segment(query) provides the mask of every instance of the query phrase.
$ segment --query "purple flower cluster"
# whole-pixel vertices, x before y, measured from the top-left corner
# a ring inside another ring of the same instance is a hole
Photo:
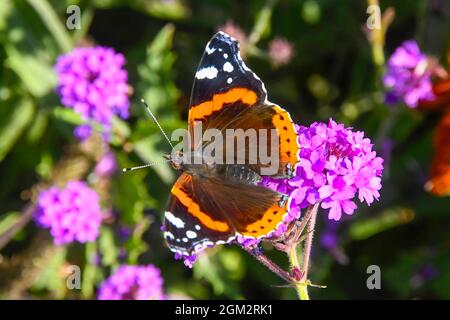
[[[89,48],[76,48],[70,53],[60,56],[57,61],[55,67],[58,77],[58,85],[57,90],[61,98],[63,106],[72,108],[84,118],[88,123],[77,127],[74,134],[80,139],[84,139],[90,136],[92,131],[91,121],[102,125],[105,134],[108,135],[111,125],[111,119],[114,114],[118,115],[122,118],[128,118],[129,107],[127,79],[127,72],[123,68],[125,63],[125,59],[123,55],[115,52],[112,48],[103,47],[98,47]]]
[[[286,232],[290,223],[300,218],[302,209],[320,203],[322,208],[328,211],[328,219],[336,221],[340,221],[343,212],[350,215],[358,208],[353,198],[357,197],[361,203],[365,202],[369,205],[376,199],[380,198],[381,178],[383,167],[383,159],[377,156],[376,152],[372,150],[372,145],[370,139],[364,137],[364,133],[347,128],[342,124],[338,124],[330,119],[328,123],[314,123],[308,127],[296,125],[300,147],[300,160],[294,176],[290,179],[275,179],[265,176],[260,184],[289,196],[290,202],[288,213],[283,222],[275,231],[268,235],[268,237],[279,237]],[[238,235],[235,242],[240,245],[246,247],[257,245],[261,239],[248,238]],[[176,254],[175,259],[184,259],[185,266],[192,267],[197,255],[187,256]],[[324,239],[327,246],[335,246],[337,239],[334,234],[330,234],[328,239]]]
[[[140,266],[122,265],[108,278],[102,283],[99,289],[98,296],[99,300],[162,300],[166,298],[163,292],[163,279],[160,270],[156,267],[152,265]]]
[[[40,193],[38,198],[34,217],[38,225],[45,228],[49,228],[50,232],[54,239],[55,244],[64,244],[76,241],[82,243],[95,241],[99,234],[99,230],[102,219],[102,214],[97,193],[81,181],[73,181],[68,183],[64,190],[54,187]]]
[[[386,73],[383,78],[384,85],[389,90],[386,94],[385,100],[387,104],[395,104],[403,101],[409,108],[416,108],[420,100],[430,100],[434,98],[431,79],[432,73],[428,65],[429,58],[421,52],[419,47],[415,41],[410,40],[404,42],[401,46],[397,48],[388,61]]]
[[[372,145],[370,139],[364,137],[364,133],[360,131],[355,132],[350,128],[346,128],[330,119],[329,123],[313,123],[310,127],[296,126],[300,147],[300,161],[294,177],[290,179],[275,179],[264,177],[262,184],[272,189],[289,195],[290,199],[289,214],[283,225],[276,231],[275,235],[285,232],[286,224],[300,217],[300,210],[320,202],[322,208],[328,210],[328,218],[337,221],[341,218],[342,212],[351,215],[357,207],[354,201],[356,195],[361,202],[365,202],[369,205],[380,196],[379,191],[381,187],[381,176],[383,168],[383,159],[376,156],[376,152],[372,150]]]

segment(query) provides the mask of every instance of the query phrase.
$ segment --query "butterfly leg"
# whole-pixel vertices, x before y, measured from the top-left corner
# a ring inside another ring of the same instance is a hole
[[[279,251],[288,252],[292,247],[305,239],[307,234],[303,234],[307,224],[311,216],[310,210],[308,210],[305,215],[301,221],[296,221],[292,223],[287,232],[279,239],[272,241],[272,245]]]
[[[290,247],[304,240],[304,239],[306,235],[307,234],[303,235],[303,231],[305,230],[306,226],[310,219],[312,215],[312,211],[311,210],[307,210],[305,215],[301,221],[297,221],[295,222],[295,226],[293,232],[290,233],[288,238],[286,242],[289,247]]]

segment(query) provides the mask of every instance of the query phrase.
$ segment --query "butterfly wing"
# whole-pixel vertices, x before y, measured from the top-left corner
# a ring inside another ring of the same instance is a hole
[[[183,172],[173,187],[165,215],[164,228],[164,237],[170,249],[175,252],[185,255],[196,253],[208,246],[230,242],[239,234],[247,237],[258,238],[266,235],[276,228],[283,218],[287,210],[286,197],[269,189],[260,186],[241,183],[227,183],[218,178],[193,176]]]
[[[265,101],[267,94],[263,83],[245,64],[240,56],[239,49],[239,43],[233,38],[223,32],[217,32],[207,44],[196,73],[192,90],[190,104],[189,122],[193,122],[199,114],[195,111],[200,111],[200,116],[204,116],[204,112],[198,106],[207,101],[212,101],[215,95],[217,101],[221,97],[224,101],[229,100],[239,101],[239,100],[251,102],[253,104]],[[229,93],[231,88],[236,89]],[[229,95],[224,95],[227,91]]]
[[[264,166],[261,160],[251,164],[245,151],[244,164],[228,164],[216,165],[214,170],[206,174],[184,172],[177,181],[171,191],[164,222],[165,238],[171,250],[185,255],[197,252],[206,246],[229,242],[239,235],[255,239],[267,236],[280,224],[287,213],[288,206],[286,196],[256,184]],[[280,107],[268,102],[266,91],[262,82],[244,63],[240,57],[238,42],[220,31],[209,41],[195,76],[188,119],[191,140],[194,140],[196,128],[200,125],[202,135],[208,129],[216,129],[223,133],[230,129],[255,130],[266,129],[270,135],[266,141],[267,145],[274,139],[279,143],[275,153],[279,160],[273,176],[282,177],[289,177],[294,171],[299,159],[299,148],[295,127],[288,113]],[[261,140],[257,136],[248,140],[240,147],[248,150],[251,145],[260,145]],[[274,152],[269,144],[266,149]],[[209,144],[203,141],[203,148]],[[237,155],[242,153],[235,149]],[[193,148],[197,147],[194,142]]]
[[[200,124],[203,135],[208,129],[216,129],[221,131],[224,138],[226,129],[243,130],[254,129],[258,137],[247,139],[242,147],[246,150],[255,145],[259,147],[261,143],[259,134],[267,134],[265,141],[267,141],[266,149],[270,158],[276,157],[278,161],[278,168],[270,176],[282,178],[290,177],[299,161],[299,146],[295,126],[288,112],[267,100],[267,95],[264,85],[257,75],[252,72],[241,59],[239,52],[239,45],[237,41],[223,32],[218,32],[208,43],[197,71],[192,92],[191,105],[189,112],[189,128],[193,137],[193,133]],[[244,155],[243,163],[250,165],[256,172],[261,173],[262,169],[273,164],[264,164],[260,157],[256,158],[256,163],[252,162],[247,152],[236,149],[233,155],[236,161],[238,155]],[[272,150],[272,138],[277,141],[277,149]],[[222,150],[218,150],[225,156],[227,151],[225,143]],[[262,133],[261,129],[267,130]]]
[[[450,195],[450,143],[449,139],[450,133],[450,109],[447,109],[443,117],[437,127],[434,136],[434,154],[430,170],[430,180],[426,183],[425,188],[434,194],[440,196],[446,196]]]
[[[205,197],[197,198],[194,193],[193,177],[186,173],[182,173],[172,188],[165,214],[163,229],[164,229],[164,236],[170,250],[182,254],[191,254],[199,251],[203,248],[209,245],[224,243],[234,239],[235,235],[234,231],[226,221],[222,219],[214,212],[206,212],[204,208],[200,206]]]

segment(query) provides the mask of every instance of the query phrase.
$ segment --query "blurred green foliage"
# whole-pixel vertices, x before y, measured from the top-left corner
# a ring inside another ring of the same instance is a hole
[[[265,82],[271,99],[289,110],[297,123],[305,125],[332,117],[367,133],[382,156],[387,157],[381,201],[369,208],[361,205],[354,216],[344,221],[339,227],[340,249],[349,259],[344,266],[336,256],[319,245],[320,229],[315,243],[311,276],[314,283],[327,284],[327,289],[310,289],[312,298],[450,298],[450,198],[435,198],[423,190],[432,153],[431,136],[439,116],[420,113],[402,106],[387,108],[384,104],[378,69],[373,65],[370,44],[363,29],[367,18],[365,1],[299,0],[260,1],[106,0],[85,1],[27,0],[7,0],[0,2],[0,194],[0,237],[25,217],[19,211],[36,196],[36,184],[54,182],[55,168],[76,143],[72,133],[74,125],[81,123],[80,117],[72,111],[62,107],[55,92],[56,78],[53,68],[56,58],[76,46],[90,44],[108,45],[125,54],[133,94],[132,117],[126,121],[115,119],[111,144],[121,168],[159,160],[169,148],[155,124],[149,120],[138,100],[145,98],[167,132],[186,126],[187,106],[195,69],[208,38],[221,26],[231,21],[250,37],[247,63]],[[94,298],[97,285],[120,263],[152,263],[160,268],[165,279],[165,289],[170,295],[195,298],[295,298],[294,290],[282,287],[279,279],[237,247],[214,248],[206,255],[201,255],[193,270],[186,269],[180,261],[176,262],[164,244],[159,228],[168,192],[176,176],[166,163],[144,171],[114,175],[108,190],[110,197],[105,201],[112,212],[112,221],[104,224],[97,242],[82,246],[54,247],[49,240],[41,241],[42,232],[31,222],[22,226],[0,253],[0,297],[5,298]],[[405,39],[416,38],[425,51],[440,58],[445,57],[449,36],[450,5],[445,1],[412,1],[382,1],[382,10],[393,6],[396,16],[387,33],[385,51],[387,55]],[[294,45],[294,58],[289,64],[278,68],[271,66],[267,50],[269,41],[277,37],[285,38]],[[80,265],[82,272],[82,291],[67,291],[63,269],[70,264]],[[366,267],[372,264],[380,265],[382,272],[382,290],[369,291],[366,287]],[[66,7],[72,4],[80,6],[82,15],[81,30],[66,29]],[[413,285],[412,280],[425,265],[433,265],[438,275],[422,285]],[[286,266],[285,256],[269,251],[276,262]],[[64,169],[79,170],[79,163]],[[90,162],[83,177],[89,179]],[[320,219],[319,227],[323,227],[325,219]]]

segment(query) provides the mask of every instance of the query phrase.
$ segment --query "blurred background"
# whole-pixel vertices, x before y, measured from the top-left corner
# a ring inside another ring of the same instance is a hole
[[[310,288],[312,299],[412,299],[450,299],[450,197],[430,194],[424,188],[434,153],[447,146],[433,146],[433,133],[441,117],[441,111],[425,112],[402,105],[386,106],[381,78],[388,56],[405,40],[415,39],[423,51],[445,64],[450,35],[450,2],[443,0],[379,1],[387,31],[383,40],[376,40],[366,25],[368,6],[377,1],[345,0],[262,0],[242,1],[202,0],[97,0],[91,1],[8,0],[0,2],[0,208],[0,297],[6,299],[94,299],[101,284],[120,264],[153,264],[161,270],[164,292],[171,298],[214,299],[295,299],[295,290],[281,286],[283,282],[237,246],[219,246],[200,256],[191,270],[175,259],[164,243],[160,228],[167,196],[177,174],[166,164],[125,174],[119,169],[161,160],[168,147],[154,122],[149,119],[139,100],[145,98],[167,132],[186,127],[190,91],[197,65],[208,40],[219,29],[240,39],[244,60],[264,81],[271,100],[288,110],[297,124],[306,125],[330,118],[363,131],[371,138],[379,155],[386,159],[380,200],[369,207],[360,205],[355,214],[335,223],[327,222],[325,214],[321,215],[314,245],[310,277],[314,283],[326,285],[326,289]],[[58,57],[77,47],[90,47],[99,45],[110,47],[125,56],[130,114],[125,120],[114,115],[108,140],[96,133],[81,142],[74,135],[74,128],[84,122],[80,115],[62,104],[57,88],[57,74],[54,67]],[[98,193],[103,212],[103,220],[99,236],[95,242],[55,245],[48,229],[39,227],[34,220],[34,205],[40,192],[53,185],[62,186],[70,180],[84,180]],[[378,265],[381,270],[381,290],[367,290],[368,265]],[[81,289],[68,290],[66,280],[71,264],[81,269]],[[108,152],[117,163],[115,173],[98,174],[97,164]],[[77,5],[80,10],[80,28],[71,29],[66,26],[69,5]],[[267,254],[287,268],[286,256],[269,248]]]

